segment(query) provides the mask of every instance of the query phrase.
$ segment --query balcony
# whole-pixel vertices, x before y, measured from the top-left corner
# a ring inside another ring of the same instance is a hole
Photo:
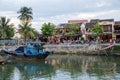
[[[103,30],[103,32],[112,32],[112,30]]]
[[[120,34],[120,30],[114,30],[114,33],[118,34],[119,32]]]

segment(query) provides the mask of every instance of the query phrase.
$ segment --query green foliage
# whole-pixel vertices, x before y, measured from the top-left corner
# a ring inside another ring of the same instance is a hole
[[[70,36],[71,36],[75,34],[72,30],[71,32],[65,33]]]
[[[65,34],[66,32],[66,30],[65,29],[61,29],[62,34]]]
[[[0,17],[0,38],[10,38],[14,36],[14,31],[13,24],[10,24],[10,19],[6,19],[6,17]]]
[[[37,31],[33,28],[34,37],[38,37],[40,35],[38,31]]]
[[[66,34],[71,35],[78,33],[78,31],[80,28],[80,24],[71,23],[73,24],[69,24],[69,32]]]
[[[55,25],[49,22],[50,23],[44,23],[42,26],[41,30],[43,35],[46,36],[53,36],[55,33]]]
[[[20,25],[19,24],[20,30],[20,32],[22,36],[24,39],[25,45],[26,43],[27,38],[35,38],[38,34],[36,30],[35,32],[35,29],[31,27],[31,25],[29,21],[34,18],[32,16],[33,12],[32,14],[32,8],[28,7],[30,8],[26,7],[22,7],[18,12],[20,15],[17,17],[22,21]]]
[[[14,28],[9,28],[7,32],[8,39],[9,38],[14,36],[14,31],[15,33]]]
[[[90,29],[92,33],[92,37],[95,38],[96,38],[102,34],[103,34],[103,26],[101,25],[98,24],[100,23],[96,23],[93,28]]]
[[[33,13],[32,12],[32,8],[28,7],[30,8],[26,7],[23,7],[17,12],[21,15],[17,17],[20,19],[20,20],[25,22],[26,21],[33,19],[32,15]]]
[[[19,25],[20,30],[20,34],[24,37],[24,41],[26,45],[26,39],[29,38],[34,38],[36,33],[35,29],[30,26],[32,25],[28,22],[23,22],[23,23]]]
[[[113,48],[113,51],[111,52],[116,53],[119,53],[120,55],[120,46],[119,45],[115,45]],[[111,49],[109,50],[111,51]]]

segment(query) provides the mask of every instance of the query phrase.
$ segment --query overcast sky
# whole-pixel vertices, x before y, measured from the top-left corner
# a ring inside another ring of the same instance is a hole
[[[18,12],[20,8],[24,6],[31,7],[33,10],[33,17],[32,26],[38,30],[40,29],[42,23],[43,24],[45,22],[50,22],[56,24],[56,25],[60,23],[65,23],[69,20],[74,19],[80,20],[81,19],[89,19],[87,20],[94,19],[103,19],[107,18],[110,19],[112,18],[116,20],[120,20],[120,0],[0,0],[0,16],[6,16],[7,18],[11,18],[11,21],[17,26],[19,23],[19,19],[18,21],[17,16],[20,14],[17,14],[17,10]]]

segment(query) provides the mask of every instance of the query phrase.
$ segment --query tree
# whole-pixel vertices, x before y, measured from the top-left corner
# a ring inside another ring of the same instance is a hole
[[[10,24],[10,19],[8,19],[5,17],[0,17],[0,38],[10,38],[14,36],[14,31],[13,24]]]
[[[7,33],[6,31],[7,35],[7,38],[10,38],[14,36],[14,28],[8,28]]]
[[[26,7],[22,7],[18,12],[20,15],[18,17],[21,21],[26,22],[27,20],[27,22],[32,19],[33,19],[32,15],[33,13],[32,12],[32,8],[28,7],[30,8]]]
[[[55,33],[55,25],[49,22],[50,23],[45,23],[42,25],[42,29],[41,30],[43,35],[46,36],[53,36]]]
[[[69,32],[66,34],[71,35],[73,35],[77,33],[78,33],[78,32],[80,28],[80,24],[72,23],[73,24],[69,24]],[[79,31],[79,33],[80,33],[80,32]]]
[[[26,45],[27,38],[34,38],[37,34],[37,33],[33,27],[32,29],[30,22],[29,21],[34,18],[32,16],[33,12],[32,14],[32,8],[28,7],[30,8],[26,7],[22,7],[18,12],[20,15],[17,17],[21,20],[21,24],[19,25],[20,29],[20,34],[23,36],[25,45]]]
[[[30,26],[32,25],[28,22],[23,22],[23,23],[19,25],[20,31],[19,31],[22,36],[23,36],[24,40],[24,44],[26,45],[27,40],[28,36],[30,38],[34,38],[35,36],[35,29]]]
[[[93,26],[94,27],[89,30],[92,32],[92,37],[95,38],[96,38],[102,34],[103,34],[103,26],[98,23],[97,23]]]
[[[33,27],[32,31],[34,35],[34,38],[41,36],[40,35],[38,31],[36,31]]]

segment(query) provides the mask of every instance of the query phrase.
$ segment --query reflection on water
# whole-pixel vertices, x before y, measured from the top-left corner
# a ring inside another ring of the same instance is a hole
[[[89,56],[71,55],[51,55],[45,60],[47,61],[24,61],[8,62],[8,63],[4,65],[0,65],[0,80],[120,80],[120,58],[118,57],[109,57],[103,56],[105,57],[99,56]]]
[[[17,62],[8,62],[8,63],[4,65],[0,65],[0,80],[37,80],[41,78],[49,78],[56,73],[55,72],[55,71],[53,66],[49,64],[45,64],[45,62],[41,61],[19,61]]]

